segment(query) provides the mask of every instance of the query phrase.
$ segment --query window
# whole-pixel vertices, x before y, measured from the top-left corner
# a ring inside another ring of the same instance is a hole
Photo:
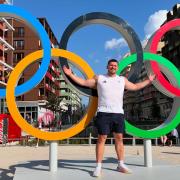
[[[13,45],[16,50],[20,50],[24,49],[24,40],[14,40],[14,41]]]
[[[29,112],[31,111],[31,107],[26,107],[26,111],[30,111]]]
[[[13,56],[13,62],[17,63],[24,58],[24,53],[14,53]]]
[[[39,91],[39,96],[45,95],[44,88],[40,88]]]
[[[15,27],[15,30],[13,35],[15,36],[13,37],[24,37],[24,27]]]
[[[19,81],[18,80],[18,85],[20,85],[24,83],[24,78],[21,77]]]
[[[25,111],[25,107],[19,107],[19,111],[22,112],[24,112]]]
[[[0,37],[4,38],[3,37],[3,31],[4,30],[0,29]]]
[[[37,107],[32,107],[32,111],[37,111]]]

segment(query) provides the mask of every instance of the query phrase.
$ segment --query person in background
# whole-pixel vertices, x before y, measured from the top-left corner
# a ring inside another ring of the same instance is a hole
[[[165,146],[168,138],[166,137],[168,136],[164,135],[160,137],[162,146]]]
[[[175,139],[179,137],[177,129],[176,128],[172,130],[169,136],[169,146],[172,146],[173,145],[173,141],[177,140]]]
[[[32,124],[33,122],[33,120],[29,114],[26,114],[26,119],[29,124]]]

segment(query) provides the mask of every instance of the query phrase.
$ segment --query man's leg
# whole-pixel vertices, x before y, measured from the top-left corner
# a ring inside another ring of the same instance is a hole
[[[123,138],[123,134],[121,133],[114,133],[115,143],[115,148],[117,155],[118,161],[124,161],[124,149]]]
[[[96,146],[96,164],[97,162],[96,168],[93,174],[93,176],[96,176],[97,177],[101,175],[102,162],[104,153],[104,147],[107,137],[107,135],[98,135],[98,138]]]
[[[98,138],[96,146],[96,162],[98,163],[102,163],[103,156],[104,152],[104,147],[107,137],[107,135],[98,135]]]
[[[166,144],[167,140],[167,136],[164,136],[164,146]]]
[[[118,162],[118,168],[117,168],[120,172],[127,173],[131,173],[131,170],[129,169],[128,168],[124,163],[124,149],[123,138],[123,134],[121,133],[114,133],[115,143],[115,149],[117,154]]]
[[[162,136],[160,137],[161,143],[162,147],[164,144],[164,136]]]

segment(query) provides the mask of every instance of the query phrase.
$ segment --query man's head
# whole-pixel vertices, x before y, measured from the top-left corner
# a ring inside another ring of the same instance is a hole
[[[115,75],[118,69],[118,61],[115,59],[110,59],[108,62],[107,67],[109,76],[110,75]]]

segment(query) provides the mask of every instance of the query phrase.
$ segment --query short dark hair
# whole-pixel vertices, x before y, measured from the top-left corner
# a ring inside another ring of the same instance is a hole
[[[116,62],[118,65],[118,61],[115,59],[112,59],[108,60],[108,65],[112,62]]]

